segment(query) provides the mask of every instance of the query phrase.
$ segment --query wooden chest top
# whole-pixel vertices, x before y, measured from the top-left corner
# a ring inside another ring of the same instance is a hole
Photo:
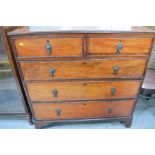
[[[16,35],[33,34],[40,34],[45,33],[49,34],[50,32],[53,33],[105,33],[109,34],[116,33],[114,34],[126,33],[130,33],[147,34],[155,34],[155,30],[151,29],[151,27],[137,26],[118,26],[120,27],[112,26],[31,26],[27,27],[23,27],[19,29],[17,29],[8,33],[10,35]]]

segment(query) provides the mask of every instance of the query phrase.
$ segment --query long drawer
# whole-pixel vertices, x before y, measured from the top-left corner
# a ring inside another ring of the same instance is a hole
[[[45,61],[21,62],[20,65],[24,76],[24,80],[44,80],[63,79],[72,79],[77,78],[75,79],[90,78],[136,78],[143,77],[146,61],[146,59],[128,59],[100,60],[95,59],[93,60],[87,60],[67,61]]]
[[[152,39],[150,38],[135,38],[137,37],[129,38],[122,37],[116,38],[108,38],[100,36],[101,37],[92,37],[88,38],[88,55],[113,55],[117,54],[122,55],[138,55],[142,54],[146,55],[149,54],[149,53],[151,46]]]
[[[15,44],[17,51],[17,55],[21,57],[71,57],[73,56],[80,57],[82,56],[83,48],[83,41],[82,36],[80,37],[75,37],[77,36],[71,37],[73,36],[67,37],[54,37],[46,36],[38,37],[32,36],[34,37],[24,38],[18,38],[15,40]]]
[[[58,103],[60,104],[54,103],[40,103],[32,104],[32,106],[36,120],[54,120],[73,119],[91,118],[108,117],[113,117],[130,116],[134,107],[135,103],[135,100],[121,100],[119,101],[92,102],[82,102],[62,103]]]
[[[78,100],[85,100],[106,99],[112,99],[131,98],[135,98],[137,95],[141,82],[142,81],[134,80],[132,81],[91,81],[61,82],[35,82],[31,82],[26,84],[28,90],[29,96],[31,101],[34,102],[41,101],[39,102],[52,101],[57,101]]]

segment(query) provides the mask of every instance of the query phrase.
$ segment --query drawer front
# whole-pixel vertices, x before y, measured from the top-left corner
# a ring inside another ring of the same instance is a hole
[[[134,107],[135,101],[136,100],[121,100],[121,101],[93,102],[86,102],[62,103],[42,103],[32,104],[32,106],[36,120],[54,120],[73,119],[91,118],[108,117],[113,117],[130,116]]]
[[[111,38],[93,37],[88,39],[88,55],[113,55],[117,54],[122,55],[141,55],[139,54],[145,55],[149,54],[149,53],[151,46],[152,39],[150,38]]]
[[[45,80],[64,79],[72,79],[77,78],[75,79],[90,78],[128,78],[132,77],[136,78],[143,77],[144,69],[145,69],[146,59],[134,59],[132,60],[96,60],[76,61],[63,61],[43,62],[44,61],[38,62],[22,62],[20,63],[21,67],[24,77],[25,80]]]
[[[31,101],[37,102],[38,101],[42,102],[47,101],[51,102],[51,101],[80,100],[84,100],[103,99],[111,99],[128,98],[132,98],[136,97],[141,83],[141,81],[136,80],[132,81],[103,81],[105,82],[100,81],[96,82],[97,81],[77,82],[46,82],[36,83],[38,82],[32,83],[27,83],[27,87],[29,95]]]
[[[83,39],[81,38],[51,38],[47,37],[43,38],[36,37],[38,38],[24,38],[16,39],[15,42],[16,47],[17,51],[17,55],[21,57],[75,57],[80,57],[82,56],[83,48]]]

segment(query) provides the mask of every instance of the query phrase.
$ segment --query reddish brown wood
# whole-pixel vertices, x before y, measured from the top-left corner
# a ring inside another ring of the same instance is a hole
[[[117,101],[97,102],[88,102],[62,103],[56,104],[58,103],[53,103],[49,104],[43,103],[32,104],[33,109],[35,113],[35,118],[38,120],[44,120],[71,119],[87,118],[104,117],[113,117],[126,116],[130,116],[133,107],[135,103],[135,100],[122,100],[121,101]],[[60,114],[58,115],[56,111],[59,109],[60,110]]]
[[[83,55],[84,59],[87,55],[87,34],[84,34],[83,43],[83,52],[84,50]]]
[[[55,82],[27,83],[27,86],[31,102],[32,101],[43,101],[41,102],[48,101],[54,101],[73,100],[81,100],[108,99],[112,99],[129,98],[133,98],[137,96],[137,92],[141,83],[141,81],[139,81],[135,80],[136,81],[115,81],[101,82],[103,81],[97,82],[93,81],[85,82],[79,81],[81,82]],[[57,89],[57,97],[55,97],[52,93],[53,90]],[[116,88],[116,92],[113,96],[112,94],[112,88]]]
[[[82,56],[83,48],[83,42],[82,38],[77,38],[67,37],[69,38],[58,37],[54,38],[45,36],[43,37],[39,37],[33,36],[35,37],[23,38],[19,38],[15,39],[15,43],[17,51],[18,56],[23,56],[21,57],[27,56],[31,57],[38,56],[50,56],[55,57],[72,56]],[[50,55],[48,55],[45,47],[47,43],[48,40],[52,46],[52,51]]]
[[[146,61],[148,59],[124,59],[126,60],[119,59],[109,60],[111,59],[103,60],[98,60],[92,59],[94,60],[74,61],[54,61],[50,62],[40,61],[36,63],[35,61],[33,62],[21,62],[20,64],[24,76],[24,80],[45,80],[64,79],[72,79],[93,78],[133,78],[138,78],[143,77]],[[114,74],[114,68],[117,64],[119,66],[119,70],[118,74]],[[49,72],[51,68],[56,70],[55,71],[54,76],[51,76]]]
[[[143,78],[145,73],[145,69],[150,53],[152,46],[152,40],[155,36],[155,32],[146,28],[140,27],[135,27],[128,31],[113,31],[97,29],[92,30],[88,29],[82,30],[84,29],[76,30],[75,28],[71,28],[71,30],[60,29],[56,29],[51,30],[47,29],[35,29],[26,27],[16,31],[9,33],[14,51],[14,55],[19,68],[20,74],[33,114],[37,119],[35,123],[37,129],[51,122],[64,121],[74,121],[78,120],[82,121],[89,120],[115,120],[122,121],[129,127],[132,121],[132,115],[135,105],[136,99],[130,99],[132,98],[136,98]],[[44,46],[48,38],[53,45],[53,51],[52,55],[47,55]],[[116,54],[116,46],[118,43],[120,39],[123,44],[123,49],[120,54]],[[117,75],[113,74],[113,67],[117,65],[119,66],[119,71]],[[56,71],[53,77],[49,76],[49,69],[53,67]],[[52,93],[53,88],[57,90],[58,94],[54,97]],[[108,106],[112,106],[112,112],[107,114]],[[116,88],[116,93],[113,95],[111,91],[112,88]],[[59,108],[57,115],[55,111],[55,108]]]
[[[117,54],[117,45],[121,39],[122,45],[123,43],[123,48],[121,52],[121,55],[138,55],[143,54],[147,55],[149,52],[150,47],[152,42],[152,39],[150,38],[125,38],[121,37],[117,38],[110,38],[94,37],[88,39],[88,55],[106,55]]]
[[[96,37],[103,38],[103,36],[109,38],[109,37],[112,38],[130,38],[134,37],[139,38],[146,38],[144,37],[149,38],[153,38],[155,33],[155,31],[147,33],[145,32],[140,31],[142,32],[122,32],[118,33],[118,32],[119,31],[115,32],[110,31],[110,32],[105,33],[97,32],[99,33],[95,33],[91,32],[93,33],[88,33],[87,36],[93,38],[91,37]]]

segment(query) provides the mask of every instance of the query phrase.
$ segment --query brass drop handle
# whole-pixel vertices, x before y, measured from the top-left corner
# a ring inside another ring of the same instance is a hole
[[[56,110],[55,108],[55,112],[57,116],[60,116],[61,114],[61,109],[57,108]]]
[[[117,65],[113,67],[113,72],[116,76],[119,72],[119,66]]]
[[[123,44],[121,40],[120,40],[118,44],[117,43],[116,51],[117,49],[117,54],[121,54],[121,52],[123,48]]]
[[[112,89],[111,87],[111,94],[114,96],[116,93],[117,89],[113,87]]]
[[[52,51],[52,46],[49,40],[47,40],[45,47],[48,55],[50,55]]]
[[[49,71],[49,75],[52,77],[54,77],[56,70],[54,68],[50,68]]]
[[[58,95],[58,90],[54,89],[52,91],[53,97],[57,97]]]
[[[110,114],[111,112],[112,114],[113,109],[114,108],[108,108],[107,112]]]

